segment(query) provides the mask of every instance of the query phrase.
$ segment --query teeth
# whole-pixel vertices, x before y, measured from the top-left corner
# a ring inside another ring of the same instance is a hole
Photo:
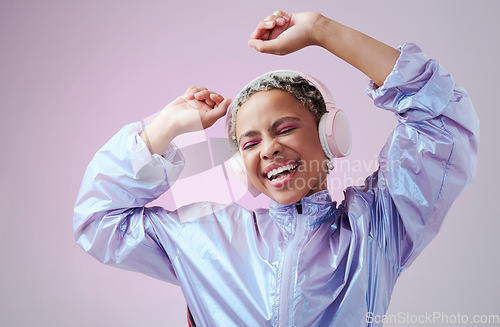
[[[287,165],[279,167],[268,172],[267,175],[268,179],[270,179],[274,176],[286,170],[290,170],[289,171],[294,169],[298,166],[295,164],[289,164],[291,165]]]

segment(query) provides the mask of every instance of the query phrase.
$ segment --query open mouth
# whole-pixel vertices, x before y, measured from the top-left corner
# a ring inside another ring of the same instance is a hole
[[[276,168],[268,172],[266,176],[268,180],[275,182],[278,182],[286,179],[289,175],[293,174],[296,170],[299,165],[297,163],[293,163]]]

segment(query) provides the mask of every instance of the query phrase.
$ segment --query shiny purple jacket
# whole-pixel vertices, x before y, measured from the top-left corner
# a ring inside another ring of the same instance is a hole
[[[248,210],[237,204],[223,205],[209,202],[195,203],[170,211],[160,207],[145,207],[168,189],[182,170],[183,160],[179,151],[171,144],[163,155],[151,155],[139,135],[144,125],[136,123],[125,126],[96,154],[87,168],[74,210],[74,231],[78,244],[101,262],[136,271],[180,286],[197,326],[375,326],[380,324],[369,318],[386,313],[396,279],[437,233],[451,204],[475,174],[478,142],[478,119],[466,91],[455,84],[450,74],[435,61],[427,58],[415,44],[405,44],[400,49],[401,55],[384,85],[378,88],[371,82],[368,92],[376,106],[394,112],[400,121],[379,155],[380,168],[365,180],[365,185],[346,188],[344,201],[338,207],[325,190],[301,200],[301,214],[296,205],[282,205],[271,201],[270,209]]]

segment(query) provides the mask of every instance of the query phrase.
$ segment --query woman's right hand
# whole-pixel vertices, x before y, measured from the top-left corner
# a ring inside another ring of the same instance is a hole
[[[183,96],[179,97],[168,105],[160,112],[146,129],[147,137],[143,131],[140,136],[147,144],[149,140],[151,152],[161,154],[175,137],[181,134],[186,133],[203,130],[213,125],[217,120],[225,115],[231,101],[231,99],[224,99],[224,97],[203,87],[190,87]]]

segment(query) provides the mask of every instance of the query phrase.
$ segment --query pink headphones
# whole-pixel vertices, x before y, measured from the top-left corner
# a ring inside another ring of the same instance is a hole
[[[333,98],[330,92],[322,82],[309,75],[295,71],[289,70],[277,70],[261,75],[246,85],[243,89],[244,90],[248,87],[264,77],[271,75],[296,76],[302,77],[319,90],[325,102],[327,112],[320,118],[318,129],[320,141],[324,152],[329,161],[334,158],[346,157],[350,153],[351,147],[351,131],[347,117],[342,110],[335,108]],[[247,174],[240,152],[238,150],[229,161],[229,163],[234,172],[238,175],[249,191],[255,197],[261,193],[251,182]],[[227,134],[231,142],[230,130],[231,132],[232,111],[233,107],[231,103],[226,120],[226,126]],[[241,92],[236,96],[235,101],[241,96]],[[329,163],[329,167],[334,168]]]

